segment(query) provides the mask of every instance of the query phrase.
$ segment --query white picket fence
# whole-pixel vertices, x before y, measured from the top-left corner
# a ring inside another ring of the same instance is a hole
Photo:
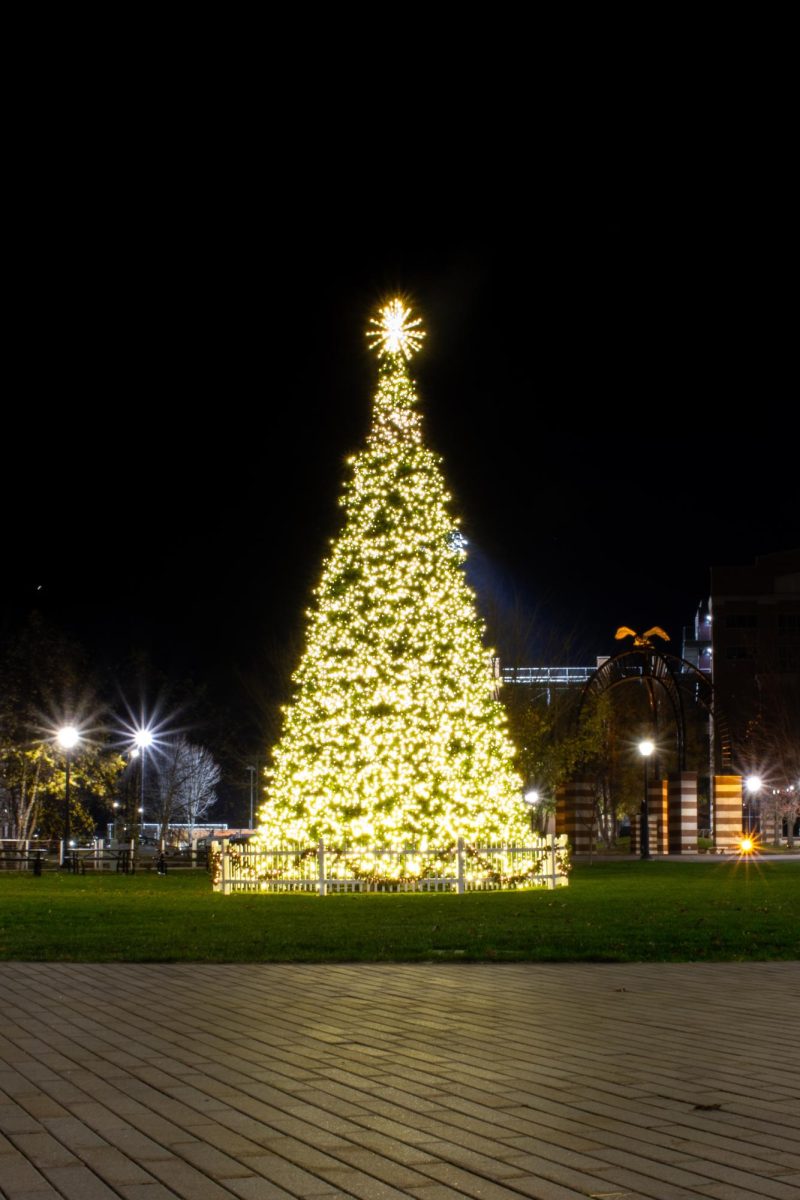
[[[540,887],[551,889],[568,884],[568,840],[563,836],[532,837],[530,845],[474,847],[461,838],[451,846],[423,851],[418,849],[330,847],[321,842],[314,848],[268,848],[255,844],[233,845],[218,841],[212,842],[210,860],[214,890],[226,895],[235,892],[302,892],[323,895],[346,892],[457,892]]]

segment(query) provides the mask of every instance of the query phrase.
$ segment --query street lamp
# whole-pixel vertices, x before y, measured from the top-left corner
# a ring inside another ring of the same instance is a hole
[[[70,837],[70,793],[71,771],[71,752],[80,740],[80,735],[77,729],[72,725],[60,728],[56,735],[58,743],[65,752],[65,796],[64,819],[64,846],[62,858],[62,867],[68,864],[68,860]]]
[[[140,815],[144,814],[144,803],[145,751],[153,742],[153,735],[149,729],[145,728],[141,728],[136,731],[133,741],[135,746],[141,757],[140,778]]]
[[[650,858],[648,799],[648,761],[656,748],[651,739],[644,739],[638,743],[638,749],[643,759],[644,773],[644,787],[641,807],[640,830],[640,858],[644,860]]]
[[[763,784],[761,777],[755,774],[751,774],[745,780],[745,789],[747,793],[747,830],[748,834],[752,832],[752,801],[754,796],[758,796],[762,790]]]
[[[540,798],[539,792],[535,789],[531,789],[524,793],[524,801],[529,807],[530,812],[531,828],[532,832],[536,832],[535,827],[535,819],[536,811]]]

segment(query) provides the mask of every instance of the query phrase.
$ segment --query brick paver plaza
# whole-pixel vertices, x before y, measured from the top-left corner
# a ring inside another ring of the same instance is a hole
[[[10,1200],[63,1196],[80,1200],[138,1200],[309,1197],[478,1197],[484,1200],[646,1197],[799,1200],[800,1191],[800,964],[537,965],[533,964],[308,965],[50,964],[0,965],[0,1194]]]

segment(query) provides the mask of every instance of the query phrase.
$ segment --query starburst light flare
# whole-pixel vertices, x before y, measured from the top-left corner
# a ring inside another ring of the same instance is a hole
[[[370,319],[367,333],[370,349],[375,349],[380,356],[391,354],[402,354],[408,361],[420,348],[425,332],[421,327],[421,317],[410,320],[411,309],[404,305],[398,297],[383,306],[379,311],[379,316]]]

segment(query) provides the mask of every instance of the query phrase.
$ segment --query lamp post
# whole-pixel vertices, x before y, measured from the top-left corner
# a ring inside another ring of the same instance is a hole
[[[754,796],[758,796],[762,790],[763,784],[761,777],[755,774],[751,774],[745,780],[745,788],[747,795],[747,834],[752,833],[752,801]]]
[[[250,776],[250,810],[249,829],[253,830],[254,812],[254,781],[256,768],[253,766],[248,766],[247,770]]]
[[[140,768],[140,801],[139,814],[143,819],[144,808],[145,751],[153,743],[153,735],[149,729],[145,728],[141,728],[136,731],[133,739],[136,749],[134,753],[139,753],[141,757]]]
[[[535,827],[535,817],[540,797],[539,792],[535,789],[529,789],[524,795],[525,802],[529,807],[530,812],[531,828],[532,832],[536,832]]]
[[[65,793],[64,816],[64,845],[61,866],[69,869],[69,849],[71,829],[70,824],[70,793],[71,771],[71,752],[80,740],[80,736],[75,726],[64,726],[57,732],[57,740],[65,753]]]
[[[648,739],[644,739],[638,743],[638,749],[643,759],[643,769],[644,780],[640,822],[640,856],[641,860],[650,859],[649,823],[648,800],[648,761],[655,749],[654,743]]]

